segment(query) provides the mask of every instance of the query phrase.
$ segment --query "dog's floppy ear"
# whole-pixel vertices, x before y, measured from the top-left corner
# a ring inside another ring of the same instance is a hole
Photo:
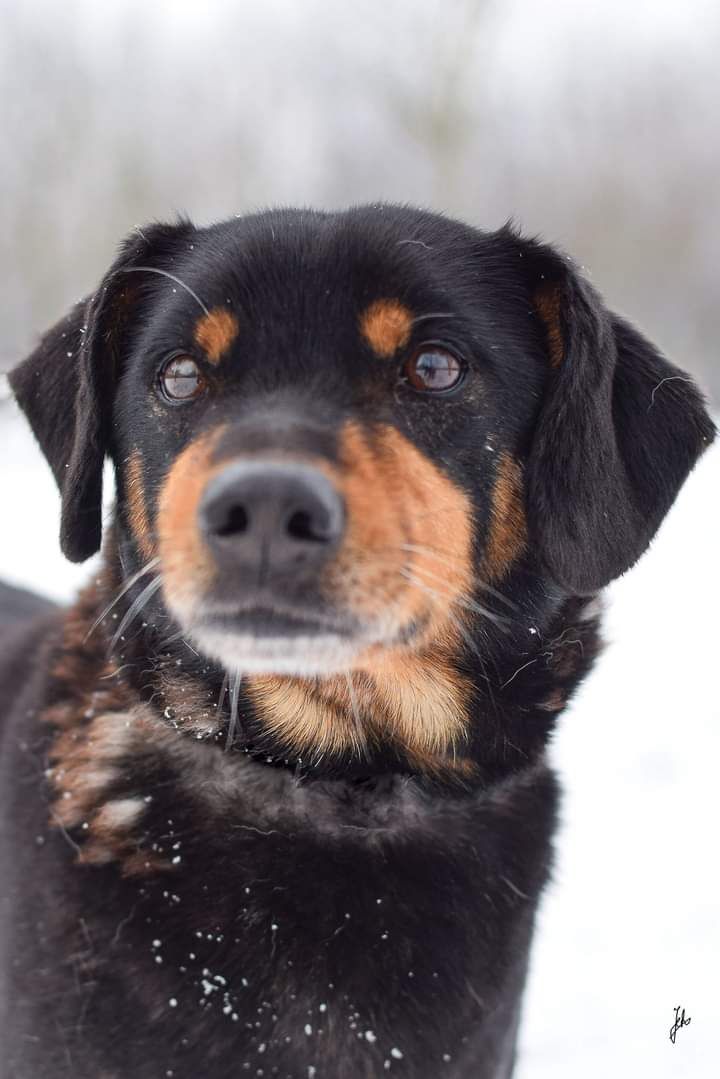
[[[592,594],[626,571],[645,551],[697,459],[714,438],[715,430],[698,389],[684,372],[669,363],[636,329],[606,308],[598,295],[568,259],[546,245],[520,239],[508,231],[530,290],[530,298],[546,344],[549,368],[544,400],[537,421],[526,472],[529,529],[541,559],[556,582],[572,593]]]
[[[102,481],[104,457],[111,447],[113,397],[121,367],[125,334],[136,304],[142,275],[126,272],[149,262],[180,232],[190,226],[184,223],[177,226],[152,225],[131,235],[122,245],[119,255],[94,294],[79,303],[42,337],[37,349],[9,375],[10,384],[51,467],[60,490],[62,502],[60,540],[63,553],[72,561],[81,562],[99,550],[101,539]]]

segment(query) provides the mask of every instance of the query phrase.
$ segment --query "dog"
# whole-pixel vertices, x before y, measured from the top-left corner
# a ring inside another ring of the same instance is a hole
[[[247,1075],[291,1079],[508,1079],[513,1067],[535,912],[551,868],[558,786],[545,754],[551,731],[600,650],[598,593],[640,558],[714,431],[698,389],[629,323],[611,312],[567,256],[509,226],[487,233],[431,212],[381,204],[332,213],[288,209],[258,213],[201,229],[184,220],[135,230],[95,292],[49,331],[9,379],[62,492],[60,546],[73,562],[102,551],[100,569],[69,611],[5,591],[1,668],[2,1075],[8,1079],[222,1079]],[[102,534],[102,483],[105,458],[114,465],[117,508]],[[5,527],[23,527],[20,506]]]

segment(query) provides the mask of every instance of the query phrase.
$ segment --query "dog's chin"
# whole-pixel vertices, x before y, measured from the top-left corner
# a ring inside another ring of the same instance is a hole
[[[345,672],[352,668],[362,649],[361,645],[337,633],[323,632],[288,637],[220,631],[202,627],[192,630],[189,635],[202,653],[229,671],[259,675],[279,675],[301,677],[323,677]]]

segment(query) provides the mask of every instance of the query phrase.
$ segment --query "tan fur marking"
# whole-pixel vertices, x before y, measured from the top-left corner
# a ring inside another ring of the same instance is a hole
[[[125,481],[128,516],[132,531],[136,539],[141,552],[146,559],[152,558],[154,554],[154,548],[152,539],[143,480],[143,464],[142,453],[136,449],[131,455],[127,463]]]
[[[214,576],[215,565],[198,528],[197,509],[209,479],[225,465],[212,463],[212,451],[224,428],[219,427],[201,435],[184,449],[172,464],[160,491],[157,520],[158,544],[165,596],[173,610],[189,614]]]
[[[527,547],[527,526],[523,503],[523,489],[522,466],[510,455],[504,452],[499,457],[498,471],[492,496],[489,531],[483,565],[484,573],[490,583],[503,578]]]
[[[557,286],[545,285],[536,291],[534,295],[534,305],[544,324],[551,366],[557,368],[561,366],[564,356],[564,344],[561,326],[560,314],[561,306],[559,292]]]
[[[368,648],[353,662],[352,694],[345,676],[310,680],[273,676],[251,677],[246,684],[255,708],[263,723],[288,745],[288,751],[310,753],[349,751],[361,757],[369,743],[390,739],[418,760],[444,767],[466,734],[469,685],[452,661],[460,640],[464,609],[460,602],[472,589],[472,511],[469,499],[442,471],[396,429],[388,426],[373,433],[372,441],[351,421],[341,434],[341,471],[332,477],[343,494],[349,517],[342,549],[325,574],[325,589],[342,606],[383,628],[383,637],[390,640],[410,625],[418,626],[413,641],[406,645],[379,644]]]
[[[360,329],[364,338],[378,356],[385,358],[390,358],[409,341],[413,319],[411,312],[397,300],[382,299],[373,302],[360,317]]]
[[[386,426],[374,431],[371,442],[357,424],[348,422],[341,434],[341,456],[344,471],[339,481],[349,515],[343,547],[326,575],[328,591],[359,616],[386,620],[394,632],[414,621],[426,621],[422,639],[426,643],[448,633],[462,609],[453,606],[459,598],[472,592],[472,508],[469,498],[437,466],[395,428]],[[374,666],[375,656],[368,656],[368,665]]]
[[[91,825],[91,829],[95,835],[106,835],[111,837],[132,827],[144,811],[145,805],[141,798],[134,797],[113,799],[105,803],[95,815]]]
[[[201,317],[195,325],[194,336],[196,342],[203,350],[209,362],[213,364],[218,364],[221,358],[237,338],[239,330],[237,318],[224,307],[215,307]]]
[[[448,768],[453,762],[446,754],[453,754],[466,736],[468,684],[447,661],[430,651],[423,653],[399,652],[371,675],[364,671],[350,673],[349,677],[336,676],[313,680],[272,676],[252,676],[246,683],[250,698],[265,727],[284,742],[292,753],[311,754],[350,752],[361,760],[371,744],[390,741],[432,770]]]

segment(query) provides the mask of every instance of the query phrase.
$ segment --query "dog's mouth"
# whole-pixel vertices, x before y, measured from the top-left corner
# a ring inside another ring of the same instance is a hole
[[[349,639],[358,632],[358,625],[349,620],[292,608],[280,609],[272,604],[256,604],[249,607],[230,607],[211,610],[201,616],[198,622],[197,631],[224,632],[244,637],[251,636],[257,640],[281,638],[290,641],[299,636],[320,636],[332,634]]]
[[[378,635],[350,616],[267,603],[254,603],[248,606],[212,606],[199,612],[188,628],[189,634],[201,650],[228,669],[250,674],[284,674],[300,676],[320,676],[346,670],[355,664],[359,655],[370,645],[378,642]]]

